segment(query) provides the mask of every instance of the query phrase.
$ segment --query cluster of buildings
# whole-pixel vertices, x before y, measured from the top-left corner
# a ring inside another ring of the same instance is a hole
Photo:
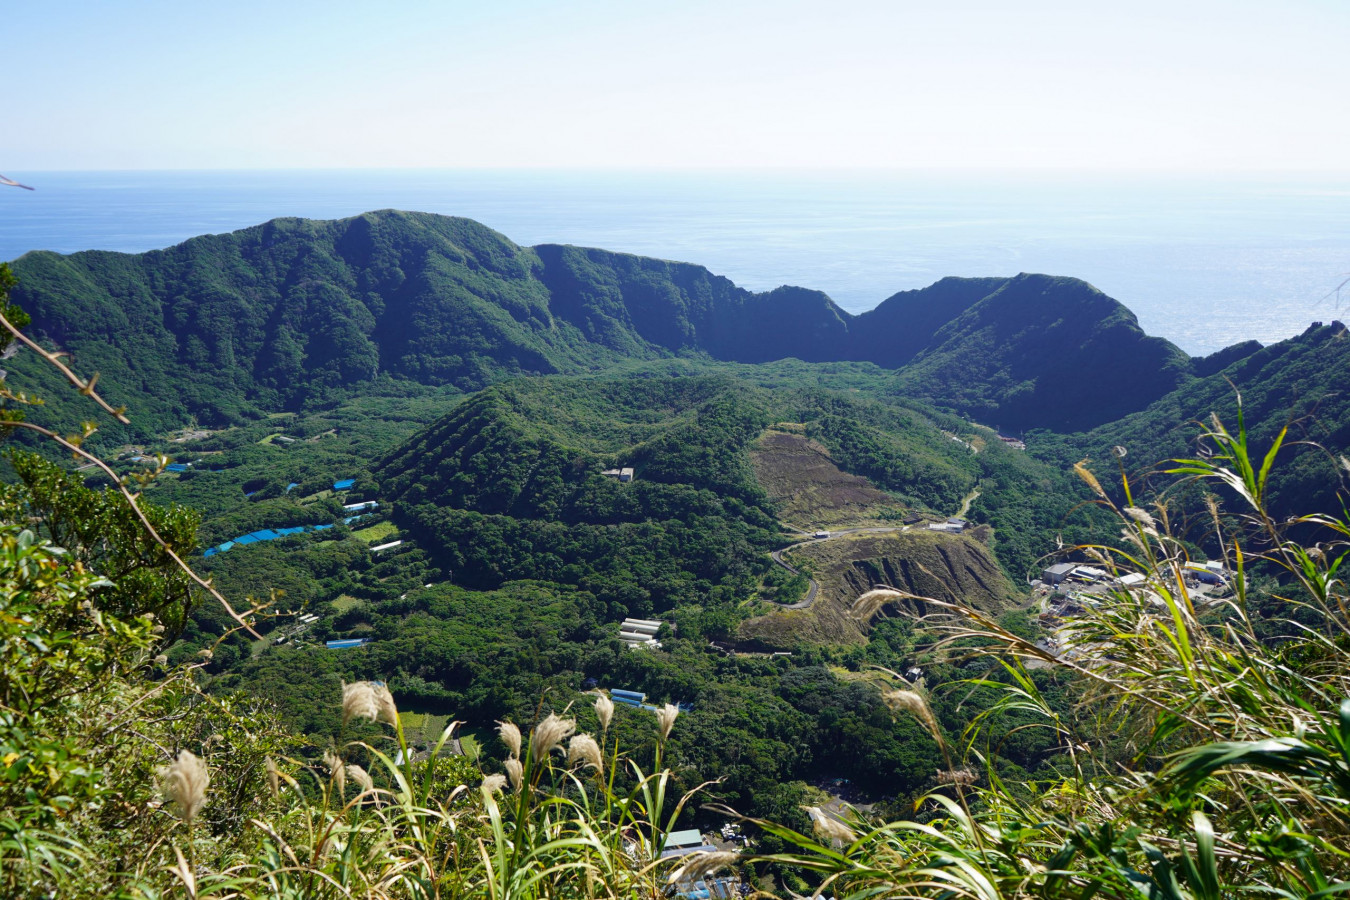
[[[1096,606],[1103,597],[1113,591],[1134,589],[1144,591],[1144,597],[1158,607],[1165,607],[1163,598],[1147,588],[1147,578],[1143,573],[1131,572],[1117,576],[1099,567],[1079,563],[1065,562],[1043,568],[1040,579],[1032,582],[1033,589],[1046,596],[1041,620],[1044,625],[1054,625],[1058,620],[1082,614],[1086,607]],[[1231,574],[1221,562],[1185,562],[1181,567],[1182,577],[1193,594],[1203,597],[1213,590],[1226,587]]]
[[[656,620],[637,619],[632,617],[624,619],[620,626],[619,639],[633,649],[645,648],[660,649],[662,644],[655,638],[663,622]]]
[[[1039,582],[1033,582],[1033,587],[1043,586],[1057,588],[1064,585],[1103,585],[1109,587],[1136,587],[1143,584],[1147,578],[1141,573],[1133,572],[1117,577],[1100,568],[1084,564],[1065,562],[1043,568]],[[1217,586],[1226,585],[1230,573],[1222,563],[1214,561],[1201,562],[1188,562],[1182,565],[1183,576],[1189,581],[1204,585]]]
[[[679,900],[728,900],[741,897],[748,892],[748,886],[741,883],[738,878],[730,876],[717,877],[709,875],[698,878],[687,878],[677,881],[673,886],[673,896]],[[717,851],[717,847],[706,841],[697,829],[673,831],[667,836],[662,854],[662,859],[676,858],[696,853],[707,853]]]
[[[298,637],[319,620],[319,615],[308,613],[298,617],[295,624],[283,632],[272,641],[273,645],[281,645],[286,643],[294,637]]]
[[[631,482],[634,477],[634,469],[631,467],[624,467],[605,470],[600,473],[606,477],[612,477],[623,483]]]
[[[958,517],[951,517],[942,522],[934,522],[927,525],[928,530],[953,534],[962,534],[969,524],[966,520]]]

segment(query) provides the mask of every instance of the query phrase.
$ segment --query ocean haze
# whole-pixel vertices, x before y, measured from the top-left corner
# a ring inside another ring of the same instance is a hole
[[[476,218],[521,244],[568,243],[698,263],[754,291],[789,283],[822,290],[851,313],[868,309],[896,291],[925,286],[947,275],[982,276],[1037,272],[1081,277],[1135,310],[1144,328],[1198,356],[1251,337],[1266,343],[1300,332],[1312,322],[1341,316],[1334,290],[1350,270],[1350,178],[1224,178],[865,172],[593,172],[555,171],[310,170],[304,171],[24,172],[37,191],[0,194],[0,260],[37,249],[142,251],[171,245],[199,234],[236,230],[280,216],[337,218],[386,207]]]

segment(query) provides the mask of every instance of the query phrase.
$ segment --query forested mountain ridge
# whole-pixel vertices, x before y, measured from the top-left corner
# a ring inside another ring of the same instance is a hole
[[[1141,398],[1162,398],[1187,380],[1192,362],[1178,347],[1163,339],[1144,335],[1133,312],[1081,280],[1022,274],[1008,281],[936,330],[928,346],[899,375],[903,394],[962,410],[982,420],[1017,429],[1035,426],[1069,432],[1116,419],[1137,409]]]
[[[280,219],[228,234],[198,237],[168,249],[133,255],[96,251],[71,254],[29,253],[13,265],[21,283],[13,298],[33,316],[35,334],[74,354],[80,366],[104,373],[112,400],[134,403],[143,428],[164,430],[192,418],[225,425],[279,409],[296,409],[383,377],[475,390],[511,375],[594,372],[624,360],[687,356],[751,363],[795,357],[807,361],[866,361],[903,370],[898,389],[1013,427],[1089,427],[1146,406],[1190,377],[1190,361],[1171,344],[1145,335],[1127,309],[1079,280],[1025,275],[1010,279],[944,279],[924,290],[899,293],[865,314],[852,316],[819,292],[791,286],[754,294],[699,266],[567,246],[522,247],[470,219],[384,210],[337,221]],[[20,358],[16,370],[39,369]]]
[[[1333,512],[1341,508],[1346,487],[1340,458],[1350,446],[1350,397],[1343,388],[1350,380],[1350,334],[1341,322],[1315,323],[1300,335],[1263,348],[1235,345],[1247,353],[1203,378],[1193,380],[1144,409],[1076,436],[1039,435],[1035,443],[1039,454],[1067,466],[1087,451],[1095,466],[1105,471],[1115,467],[1111,447],[1124,447],[1129,455],[1127,468],[1141,474],[1162,459],[1194,456],[1198,437],[1209,427],[1209,414],[1215,414],[1228,428],[1236,428],[1240,400],[1251,444],[1266,449],[1288,427],[1284,462],[1271,477],[1268,501],[1272,509],[1283,514],[1312,510]]]

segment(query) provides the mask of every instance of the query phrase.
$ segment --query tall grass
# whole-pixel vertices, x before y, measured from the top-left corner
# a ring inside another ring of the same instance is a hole
[[[923,823],[850,821],[853,837],[845,846],[759,822],[795,848],[767,859],[816,873],[822,893],[843,897],[1087,897],[1214,898],[1243,894],[1287,898],[1329,897],[1350,891],[1350,636],[1342,567],[1350,547],[1350,519],[1319,514],[1279,520],[1268,511],[1265,489],[1285,436],[1256,456],[1240,416],[1235,432],[1213,419],[1197,458],[1174,461],[1166,472],[1202,483],[1227,499],[1227,511],[1211,493],[1212,544],[1231,572],[1228,592],[1214,600],[1195,592],[1186,580],[1187,544],[1171,533],[1166,502],[1141,509],[1124,474],[1115,500],[1085,467],[1079,471],[1103,504],[1117,511],[1122,529],[1118,545],[1079,548],[1110,572],[1144,574],[1143,584],[1113,590],[1059,628],[1060,650],[1052,652],[1010,632],[974,608],[927,599],[948,614],[944,644],[949,652],[994,659],[1001,677],[973,679],[970,686],[996,690],[1001,698],[960,736],[963,760],[984,772],[978,785],[953,777],[922,803]],[[995,751],[1005,713],[1029,714],[1059,736],[1065,763],[1061,777],[1039,785],[1008,785],[1000,777]],[[1064,717],[1043,694],[1028,667],[1063,671],[1081,687],[1080,716]],[[1256,611],[1258,575],[1278,585]],[[904,704],[924,721],[920,703]]]

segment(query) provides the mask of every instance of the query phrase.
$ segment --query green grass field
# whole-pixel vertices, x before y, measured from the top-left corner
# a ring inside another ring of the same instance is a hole
[[[397,528],[391,521],[383,521],[371,526],[353,532],[351,536],[372,544],[389,539],[397,533]]]

